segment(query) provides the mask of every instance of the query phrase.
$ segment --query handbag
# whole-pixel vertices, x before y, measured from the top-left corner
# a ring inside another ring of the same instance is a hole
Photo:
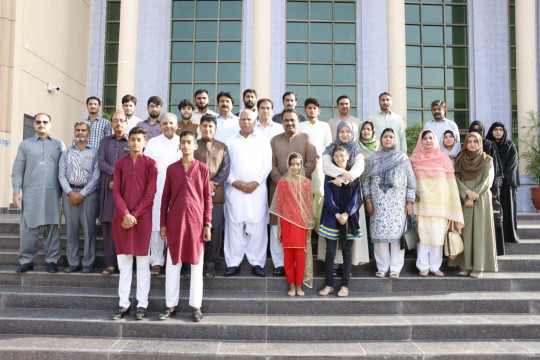
[[[448,230],[446,234],[444,248],[444,254],[454,260],[458,255],[464,251],[464,246],[463,241],[457,229],[456,230],[455,222],[451,221],[449,225]]]
[[[502,207],[498,199],[493,197],[492,202],[494,225],[497,228],[502,228],[503,224],[503,214]]]
[[[416,221],[413,220],[411,215],[407,215],[404,228],[403,233],[400,240],[400,247],[402,250],[404,249],[409,251],[416,248],[418,241],[419,243],[419,238],[417,228]]]

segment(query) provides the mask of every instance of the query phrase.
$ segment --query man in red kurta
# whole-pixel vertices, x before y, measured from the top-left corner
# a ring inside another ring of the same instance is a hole
[[[146,316],[146,309],[148,305],[148,295],[150,287],[149,252],[149,244],[152,227],[152,207],[155,193],[158,170],[156,162],[143,154],[143,150],[147,143],[147,131],[140,127],[135,127],[130,131],[129,140],[130,154],[118,160],[115,165],[114,170],[113,195],[115,203],[115,208],[112,225],[115,245],[120,273],[119,288],[120,306],[112,320],[123,319],[130,311],[130,304],[129,297],[131,288],[133,256],[137,256],[137,307],[136,320],[143,320]]]
[[[193,155],[198,146],[195,134],[185,130],[180,135],[180,143],[179,148],[182,152],[182,159],[170,165],[167,170],[161,205],[160,234],[163,239],[167,239],[168,244],[166,274],[166,310],[158,316],[162,321],[176,315],[180,292],[180,271],[183,262],[191,264],[190,289],[190,298],[189,303],[193,310],[193,321],[199,322],[203,317],[201,310],[203,287],[203,265],[204,241],[211,241],[212,199],[210,187],[210,179],[209,166],[195,159]]]

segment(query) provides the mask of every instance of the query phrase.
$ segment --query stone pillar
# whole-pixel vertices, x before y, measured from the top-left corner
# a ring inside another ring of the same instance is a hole
[[[406,69],[406,51],[405,28],[405,6],[404,1],[386,0],[387,9],[387,36],[388,58],[388,90],[392,95],[393,104],[392,110],[401,115],[406,123],[407,113]]]
[[[528,124],[529,111],[538,112],[538,103],[537,82],[533,79],[538,79],[537,75],[536,40],[535,36],[536,32],[536,17],[535,0],[516,0],[515,11],[516,53],[517,91],[518,125],[518,138],[523,139],[527,134],[527,130],[522,127]],[[520,172],[524,174],[523,169],[524,164],[520,160]]]
[[[255,0],[253,3],[253,49],[252,60],[252,88],[257,90],[258,98],[270,97],[270,79],[271,69],[270,65],[271,53],[271,25],[272,15],[271,17],[272,4],[272,0]]]
[[[136,64],[138,36],[139,0],[121,0],[118,58],[117,98],[116,103],[117,109],[122,109],[121,98],[127,94],[135,95],[136,81]]]

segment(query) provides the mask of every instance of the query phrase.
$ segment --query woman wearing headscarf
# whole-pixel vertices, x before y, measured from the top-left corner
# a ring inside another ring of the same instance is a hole
[[[361,149],[364,156],[364,160],[367,164],[369,158],[374,152],[378,150],[379,146],[379,142],[376,135],[373,122],[369,121],[364,121],[359,129],[358,140],[357,142]]]
[[[417,249],[417,266],[420,276],[427,276],[430,272],[437,276],[445,276],[440,269],[443,257],[443,247],[446,234],[450,224],[459,230],[464,227],[464,223],[458,189],[454,173],[454,168],[450,159],[440,148],[435,134],[430,130],[425,130],[419,134],[417,144],[410,158],[415,175],[417,180],[420,200],[413,205],[418,225],[419,242]]]
[[[365,199],[366,211],[371,215],[370,222],[371,238],[374,244],[374,254],[378,270],[375,275],[382,278],[390,270],[390,277],[398,278],[404,263],[404,250],[400,250],[400,239],[403,233],[407,214],[412,214],[413,210],[412,205],[415,201],[417,189],[417,182],[410,162],[406,155],[396,148],[396,137],[394,131],[390,128],[386,128],[381,135],[381,147],[369,159],[363,177],[363,194]]]
[[[518,165],[518,155],[516,147],[510,138],[508,138],[508,133],[503,123],[499,122],[494,122],[490,128],[486,137],[496,144],[504,177],[500,189],[500,200],[503,212],[503,224],[504,242],[519,243],[519,238],[517,227],[516,192],[517,188],[520,184]]]
[[[494,179],[493,159],[482,150],[482,138],[477,132],[469,132],[466,137],[464,145],[455,162],[455,174],[461,199],[464,219],[466,225],[463,229],[462,234],[464,245],[464,251],[454,260],[449,260],[449,266],[459,266],[461,270],[458,275],[476,278],[481,277],[484,271],[497,271],[497,262],[490,187]]]
[[[459,139],[459,134],[451,130],[446,130],[443,135],[443,145],[441,149],[444,153],[448,155],[453,165],[457,156],[458,156],[461,149],[461,144]]]
[[[354,139],[353,127],[351,123],[346,121],[341,121],[338,125],[336,139],[325,150],[322,157],[323,171],[326,176],[351,183],[360,177],[364,170],[365,165],[364,158],[362,151]],[[367,237],[365,236],[353,242],[352,250],[352,265],[356,265],[369,262],[369,255],[367,241]],[[340,168],[334,163],[332,155],[335,148],[340,145],[346,148],[349,155],[349,159],[345,169]],[[318,240],[318,260],[324,260],[326,252],[326,245],[324,237],[320,236]],[[363,206],[360,198],[359,220],[361,229],[366,229],[365,214]],[[334,262],[336,273],[338,273],[339,265],[343,263],[342,251],[338,249]]]

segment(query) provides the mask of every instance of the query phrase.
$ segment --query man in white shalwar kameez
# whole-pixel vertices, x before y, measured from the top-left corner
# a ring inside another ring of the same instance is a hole
[[[181,159],[182,154],[179,150],[179,136],[175,134],[178,126],[176,115],[171,113],[165,113],[162,117],[160,124],[162,134],[149,140],[148,144],[145,149],[144,154],[156,161],[158,168],[157,187],[152,210],[152,230],[150,242],[150,247],[149,262],[151,266],[151,275],[160,275],[164,262],[164,256],[165,240],[160,237],[160,221],[161,201],[165,180],[167,167],[171,164]]]

